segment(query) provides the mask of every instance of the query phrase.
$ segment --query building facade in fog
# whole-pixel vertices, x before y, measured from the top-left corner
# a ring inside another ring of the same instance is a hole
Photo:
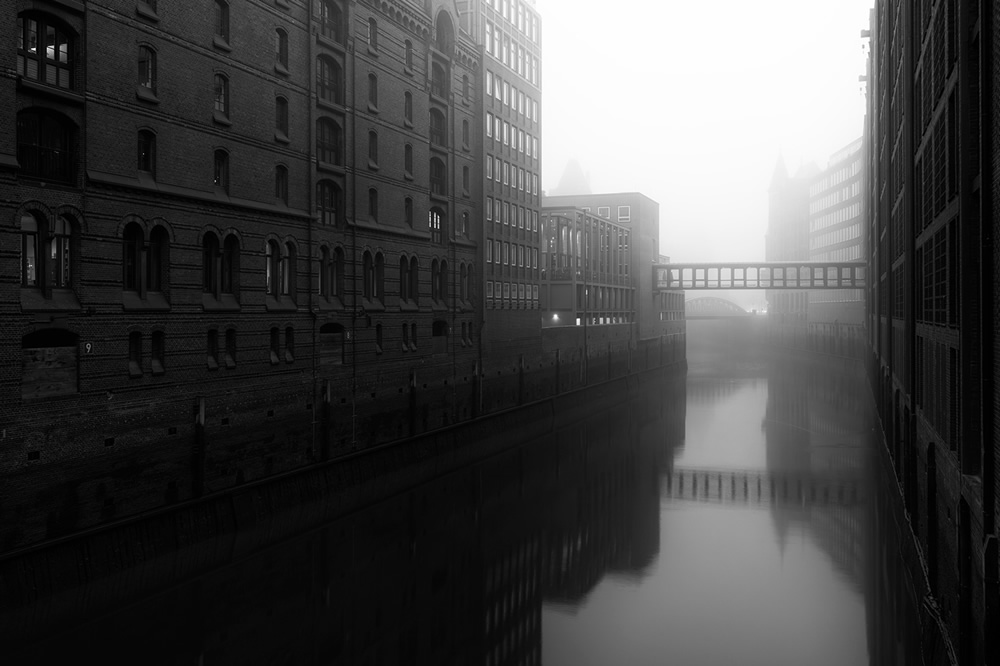
[[[793,177],[789,175],[783,159],[779,157],[774,170],[769,190],[768,224],[765,240],[765,261],[803,261],[809,259],[809,185],[816,172],[815,165],[800,168]],[[805,345],[809,293],[804,290],[767,290],[768,315],[772,330],[786,344]]]
[[[899,573],[893,595],[879,595],[873,612],[887,625],[880,628],[875,661],[916,663],[922,653],[926,663],[949,663],[952,654],[962,664],[996,663],[998,622],[997,483],[998,402],[996,393],[998,312],[995,233],[1000,201],[997,165],[1000,160],[1000,110],[996,3],[879,1],[872,12],[865,129],[863,202],[865,211],[869,276],[867,322],[871,352],[869,369],[890,461],[902,495],[889,488],[886,502],[899,502],[908,519],[885,523],[906,544],[905,573]],[[919,618],[901,648],[890,637],[899,605],[909,606]]]
[[[542,215],[541,246],[542,284],[542,323],[549,335],[567,334],[552,329],[562,327],[580,327],[588,339],[588,345],[593,343],[634,348],[637,344],[653,342],[663,345],[668,358],[682,358],[684,347],[684,315],[683,292],[653,293],[652,267],[659,259],[659,204],[641,193],[608,193],[545,197]]]
[[[479,174],[482,191],[482,282],[484,334],[490,340],[483,351],[487,357],[501,358],[508,355],[540,350],[539,301],[540,269],[538,264],[541,162],[541,20],[532,0],[475,0],[469,4],[474,32],[481,47],[480,89],[482,104],[478,110],[483,169]]]
[[[859,138],[830,157],[827,168],[815,177],[809,185],[809,260],[814,261],[863,261],[863,229],[861,203],[862,140]],[[818,290],[809,294],[807,319],[811,327],[823,327],[845,325],[861,326],[864,319],[863,291],[859,289]]]
[[[6,2],[0,27],[8,76],[0,82],[0,302],[0,410],[4,427],[0,546],[9,547],[296,468],[366,443],[399,437],[471,415],[482,313],[481,286],[484,67],[470,14],[459,15],[452,2],[272,1],[173,3],[138,0],[134,3]],[[418,373],[427,400],[404,392]],[[421,418],[380,419],[399,408]],[[448,395],[429,396],[446,384]]]

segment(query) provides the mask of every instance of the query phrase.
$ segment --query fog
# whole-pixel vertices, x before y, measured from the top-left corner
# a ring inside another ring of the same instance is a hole
[[[660,202],[661,253],[680,261],[763,260],[769,184],[779,154],[791,173],[811,161],[824,168],[829,155],[861,135],[865,103],[858,78],[866,67],[860,31],[868,26],[869,0],[769,0],[751,3],[741,0],[628,3],[628,11],[617,11],[614,3],[582,3],[577,0],[537,0],[543,19],[543,188],[555,194],[568,161],[578,160],[593,192],[639,191]]]

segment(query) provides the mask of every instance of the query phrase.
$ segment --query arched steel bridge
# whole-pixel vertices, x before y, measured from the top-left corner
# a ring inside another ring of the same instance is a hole
[[[856,289],[865,287],[867,265],[863,262],[722,262],[718,263],[685,263],[653,264],[653,276],[654,291],[681,290],[779,289]]]
[[[727,299],[708,296],[702,296],[685,301],[685,319],[741,317],[751,315],[747,311],[735,303]]]

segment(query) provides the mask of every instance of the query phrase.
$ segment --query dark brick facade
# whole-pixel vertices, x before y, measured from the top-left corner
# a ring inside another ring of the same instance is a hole
[[[904,592],[913,599],[934,598],[919,611],[923,645],[944,640],[947,649],[935,649],[936,663],[995,664],[998,648],[995,635],[998,602],[996,532],[996,439],[993,428],[998,404],[992,375],[996,375],[996,261],[993,249],[998,191],[995,166],[998,158],[995,88],[999,58],[995,47],[996,6],[987,2],[885,2],[878,2],[872,14],[865,147],[864,195],[871,280],[867,295],[870,373],[891,465],[908,521],[909,539],[914,545]]]

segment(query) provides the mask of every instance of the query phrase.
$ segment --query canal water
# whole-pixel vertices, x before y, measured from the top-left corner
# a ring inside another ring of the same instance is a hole
[[[99,617],[65,618],[42,639],[15,646],[5,663],[53,663],[62,659],[137,664],[542,664],[549,666],[676,664],[686,665],[853,666],[867,664],[871,622],[868,616],[872,429],[869,395],[860,369],[837,359],[821,360],[755,353],[689,329],[689,372],[652,383],[637,398],[608,410],[596,404],[589,418],[522,444],[513,431],[510,451],[383,501],[336,522]]]

